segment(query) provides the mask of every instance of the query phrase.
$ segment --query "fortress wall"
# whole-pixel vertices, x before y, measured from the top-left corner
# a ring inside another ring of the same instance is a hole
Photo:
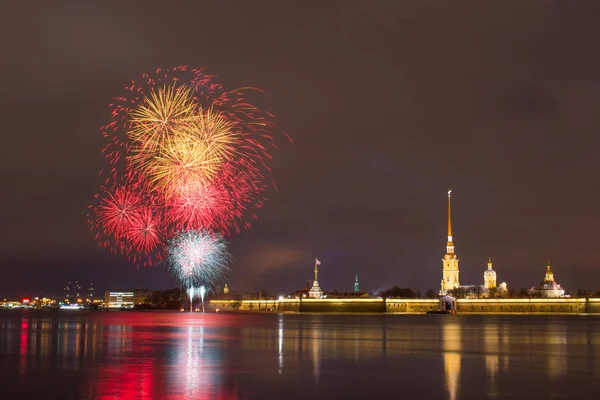
[[[423,313],[439,309],[439,299],[395,299],[389,298],[385,299],[301,299],[265,300],[213,300],[208,303],[207,309],[211,311],[228,311],[257,312],[261,311],[280,312],[303,312],[348,313],[355,312],[378,313],[382,312],[393,313]],[[581,299],[569,298],[558,298],[554,299],[457,299],[457,313],[578,313],[600,313],[600,298]]]
[[[586,306],[586,312],[589,313],[600,313],[600,298],[589,298],[587,303]]]
[[[385,312],[385,304],[383,299],[303,299],[300,303],[300,312],[329,312],[336,313],[359,312],[367,312],[371,313],[378,312]]]
[[[491,312],[498,313],[586,313],[586,299],[557,298],[555,299],[457,299],[457,312],[462,313],[474,312],[479,313]]]
[[[214,311],[218,308],[221,311],[236,311],[254,312],[263,311],[286,312],[328,312],[335,313],[358,312],[385,312],[385,304],[383,299],[307,299],[259,300],[243,300],[239,301],[231,300],[212,300],[209,305],[209,310]]]
[[[299,311],[299,301],[294,302],[290,301],[279,302],[278,300],[211,300],[207,306],[210,311],[216,311],[217,309],[221,312],[242,311],[252,312],[267,311]]]
[[[385,304],[386,312],[393,313],[424,313],[428,311],[433,311],[438,310],[440,303],[439,299],[399,299],[387,298]]]

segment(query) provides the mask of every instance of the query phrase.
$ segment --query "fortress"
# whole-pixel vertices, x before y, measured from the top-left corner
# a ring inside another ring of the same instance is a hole
[[[448,230],[446,250],[442,260],[442,275],[440,296],[447,296],[463,290],[467,293],[477,292],[477,298],[466,298],[452,299],[456,312],[463,313],[600,313],[600,298],[565,298],[565,290],[556,282],[549,261],[548,263],[544,281],[528,290],[532,298],[504,298],[508,293],[506,283],[496,284],[497,275],[493,268],[491,258],[488,258],[487,269],[483,272],[483,285],[461,285],[459,278],[459,260],[456,253],[452,234],[451,197],[452,190],[448,190],[448,213],[447,226]],[[320,261],[315,259],[314,273],[315,279],[307,297],[303,296],[264,300],[210,300],[209,309],[221,312],[225,311],[312,312],[347,313],[363,312],[372,313],[424,313],[442,308],[440,299],[375,298],[371,297],[351,298],[326,298],[318,282],[318,268]],[[356,275],[355,291],[358,291],[358,275]]]

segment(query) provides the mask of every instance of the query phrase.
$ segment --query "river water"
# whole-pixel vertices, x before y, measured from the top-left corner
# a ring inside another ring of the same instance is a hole
[[[65,311],[47,312],[30,310],[0,312],[0,399],[7,399],[249,399],[460,399],[597,399],[600,379],[600,316],[445,315],[203,314],[156,312],[99,312]]]

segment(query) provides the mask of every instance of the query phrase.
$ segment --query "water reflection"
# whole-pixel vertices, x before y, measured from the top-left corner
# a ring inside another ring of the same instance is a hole
[[[311,330],[311,339],[310,337],[311,345],[310,347],[311,351],[311,357],[313,361],[313,373],[315,384],[319,383],[322,350],[324,345],[322,334],[322,330],[317,326]]]
[[[551,376],[555,378],[566,373],[567,361],[566,357],[567,335],[567,327],[563,324],[553,323],[547,328],[551,334],[546,336],[545,344],[546,344],[544,351],[548,352],[548,369]]]
[[[28,339],[29,335],[28,331],[29,325],[29,319],[23,318],[21,322],[20,340],[20,344],[19,349],[20,357],[19,374],[23,376],[26,372],[27,365],[28,343]]]
[[[446,322],[443,326],[443,348],[444,370],[447,394],[450,400],[456,400],[459,388],[459,383],[461,371],[461,351],[462,347],[461,342],[461,326],[455,322]]]
[[[36,398],[43,397],[53,389],[65,393],[64,398],[174,398],[204,399],[357,398],[373,398],[401,392],[411,397],[441,399],[514,397],[512,382],[533,383],[532,397],[583,397],[600,370],[600,318],[554,317],[544,318],[461,316],[373,316],[184,314],[174,313],[81,313],[76,315],[0,312],[0,384],[16,393],[26,391]],[[21,395],[6,398],[29,398]]]
[[[484,327],[484,344],[485,358],[486,374],[489,379],[488,394],[491,396],[497,395],[497,376],[499,372],[499,367],[500,359],[499,355],[500,351],[500,343],[499,326],[496,324],[489,324]]]
[[[283,371],[284,363],[283,353],[284,329],[284,316],[279,314],[278,319],[278,372],[280,375]]]

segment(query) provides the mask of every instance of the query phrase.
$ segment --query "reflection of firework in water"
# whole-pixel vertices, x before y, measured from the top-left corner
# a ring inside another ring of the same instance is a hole
[[[216,233],[212,233],[205,230],[198,231],[189,231],[181,233],[169,241],[169,262],[171,270],[184,286],[188,288],[194,288],[203,285],[210,289],[216,288],[220,283],[224,282],[224,274],[229,268],[228,266],[231,259],[229,252],[228,254],[226,243],[221,235]]]
[[[270,181],[268,164],[270,157],[267,148],[272,141],[273,118],[270,114],[260,111],[245,99],[241,90],[226,91],[213,81],[214,77],[201,70],[191,70],[186,67],[179,67],[169,70],[158,70],[152,75],[143,75],[142,80],[127,87],[126,95],[115,99],[111,107],[112,121],[102,129],[108,143],[103,151],[109,165],[101,174],[104,184],[97,203],[90,207],[89,220],[101,245],[124,254],[137,265],[151,265],[165,259],[167,252],[166,242],[174,237],[176,232],[187,231],[191,234],[212,236],[218,244],[222,243],[222,235],[250,228],[250,220],[257,218],[252,209],[261,208],[264,200],[262,196]],[[207,284],[214,279],[207,277]],[[182,240],[180,235],[175,241]]]

